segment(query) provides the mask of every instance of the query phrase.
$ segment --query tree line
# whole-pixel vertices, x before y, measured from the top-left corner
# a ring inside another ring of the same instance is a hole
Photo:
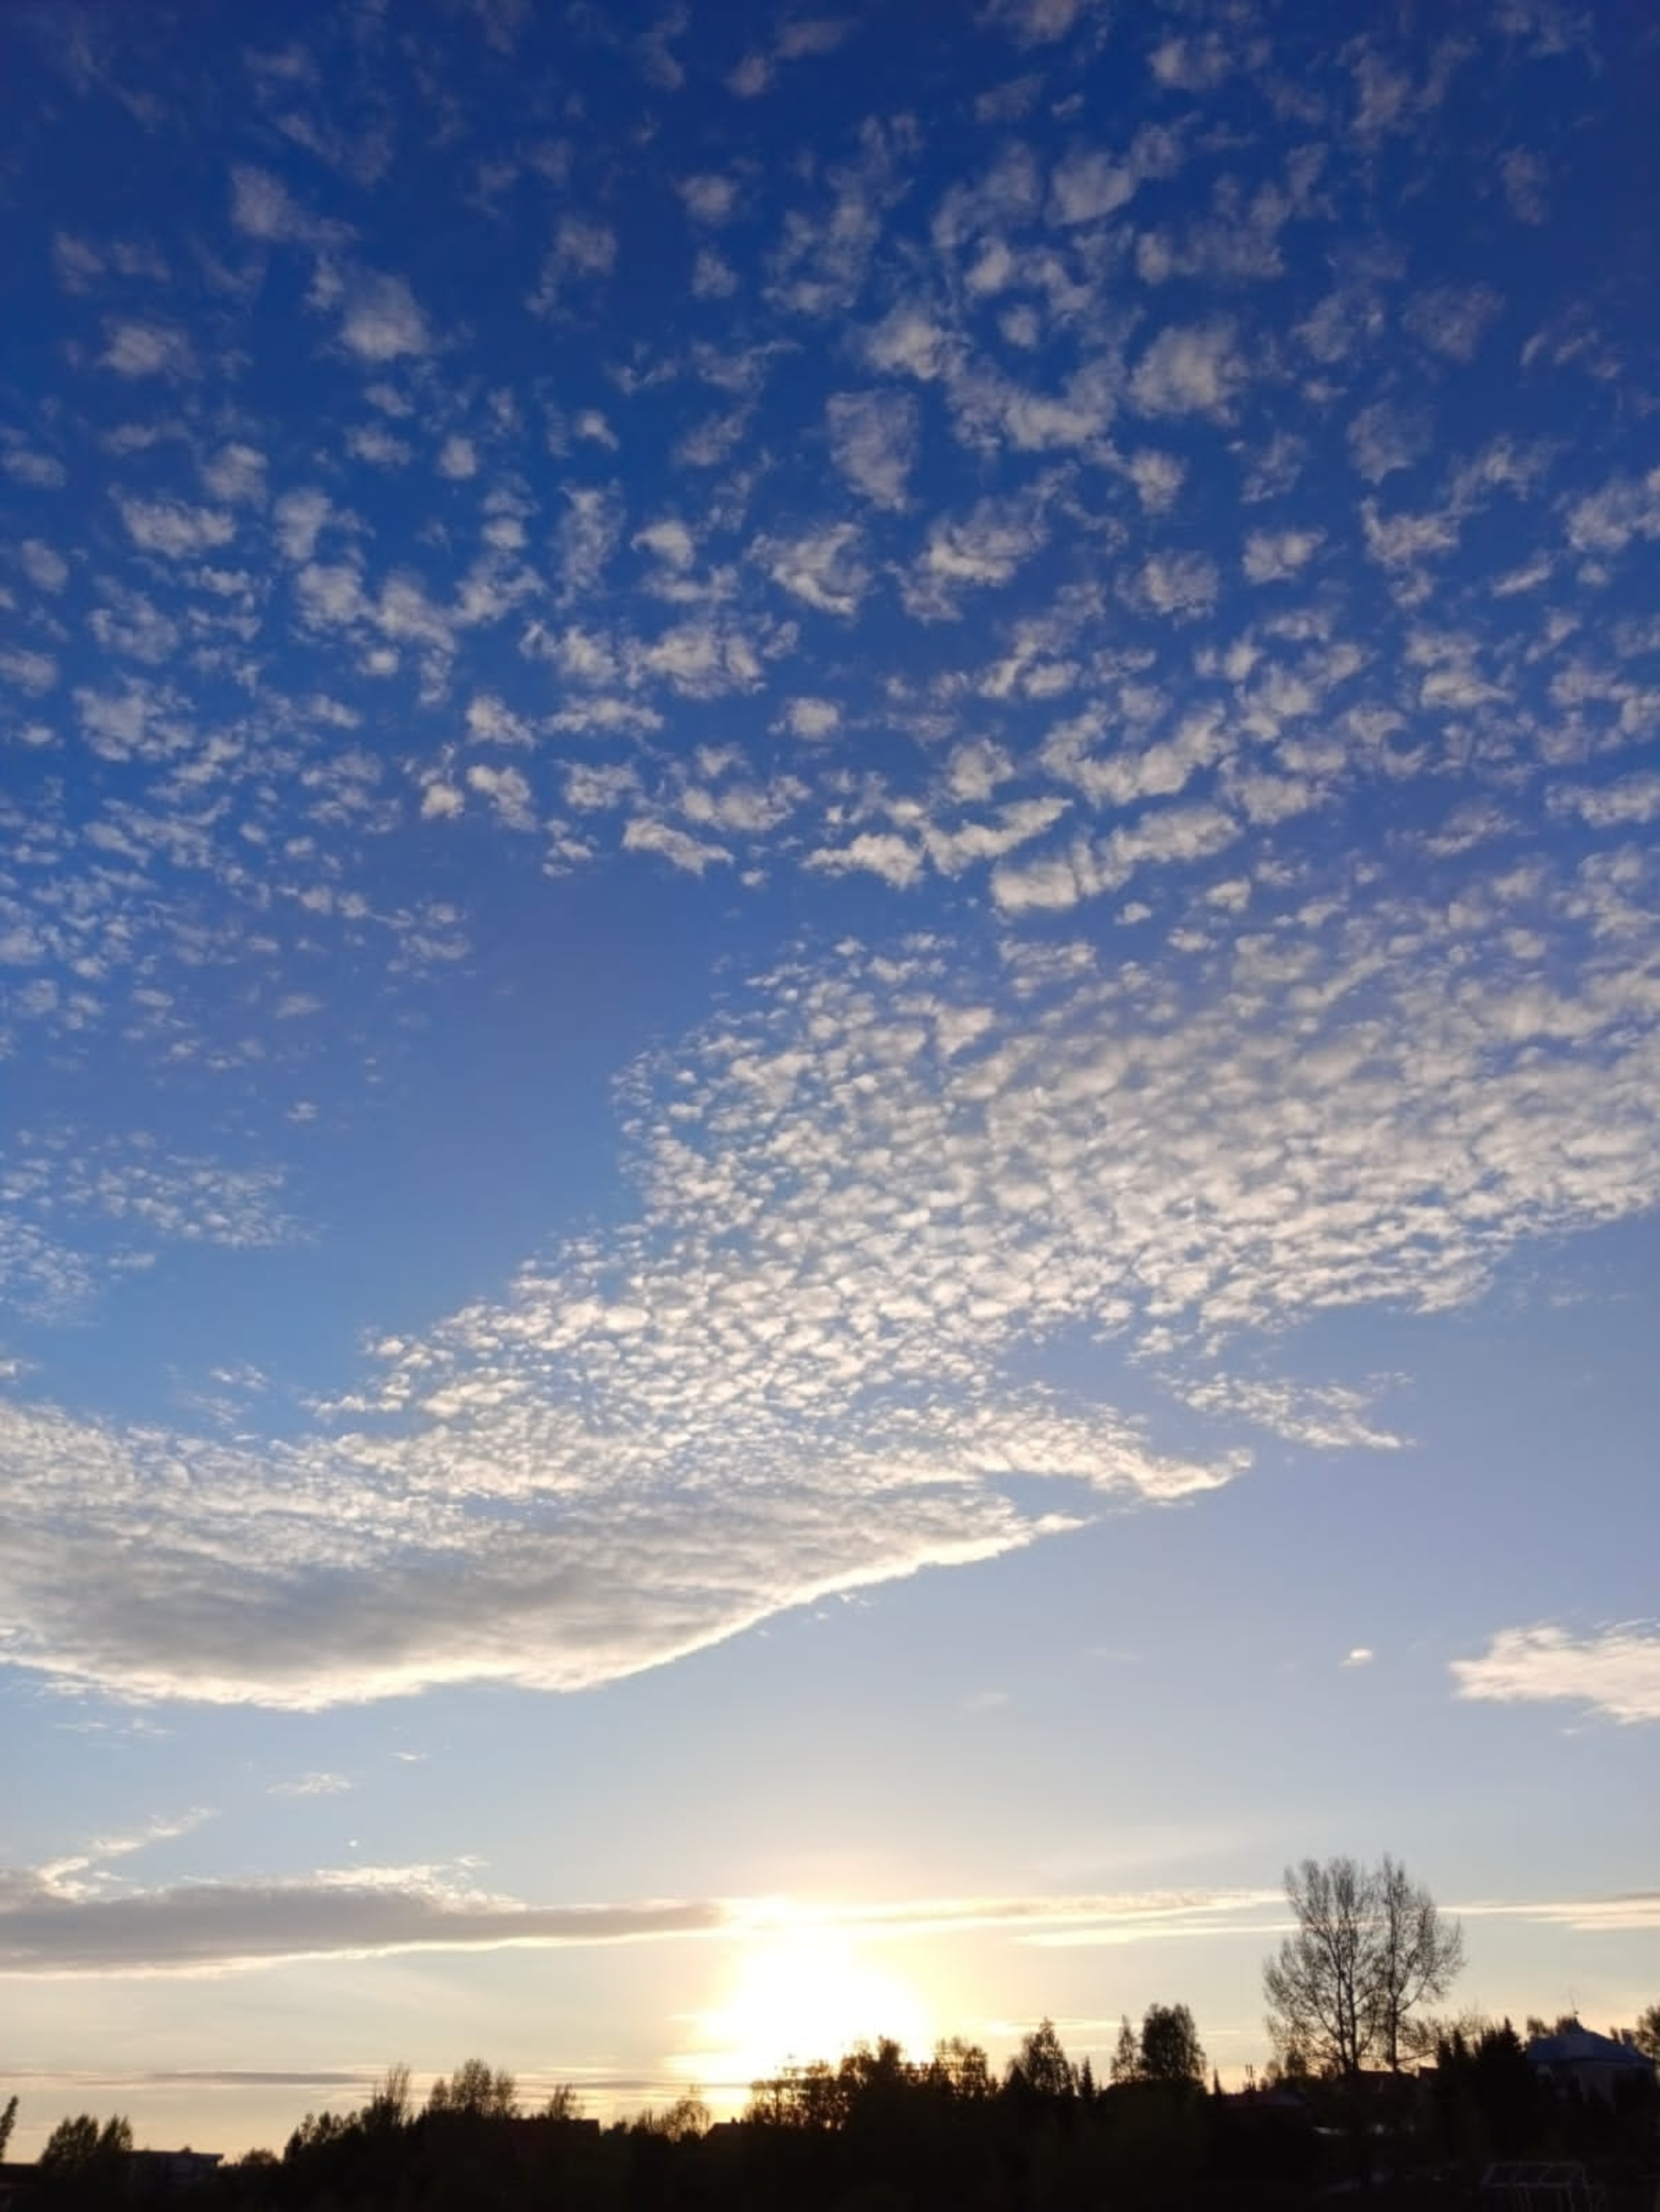
[[[1101,2212],[1102,2208],[1293,2206],[1328,2186],[1364,2182],[1378,2203],[1455,2203],[1487,2158],[1589,2158],[1611,2182],[1654,2164],[1660,2100],[1652,2068],[1609,2101],[1552,2088],[1510,2023],[1433,2014],[1463,1964],[1462,1931],[1389,1857],[1371,1869],[1345,1858],[1304,1862],[1285,1876],[1293,1928],[1263,1966],[1263,1989],[1274,2058],[1260,2086],[1224,2096],[1187,2004],[1156,2003],[1121,2027],[1103,2081],[1088,2055],[1075,2063],[1049,2018],[1027,2033],[999,2072],[980,2045],[950,2037],[919,2060],[884,2039],[756,2081],[741,2117],[718,2125],[695,2094],[606,2126],[584,2117],[571,2087],[527,2112],[513,2075],[470,2058],[417,2102],[407,2068],[393,2067],[360,2110],[305,2114],[280,2155],[254,2151],[191,2193],[204,2212],[484,2212],[537,2204],[601,2212]],[[130,2201],[141,2170],[125,2119],[80,2115],[54,2128],[34,2175],[41,2212],[93,2212]],[[1660,2004],[1624,2034],[1631,2047],[1660,2062]],[[17,2109],[15,2095],[0,2113],[0,2160]]]

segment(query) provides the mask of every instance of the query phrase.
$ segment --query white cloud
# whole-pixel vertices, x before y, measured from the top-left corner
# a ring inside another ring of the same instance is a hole
[[[1241,564],[1248,580],[1256,584],[1286,581],[1299,575],[1325,541],[1325,533],[1317,529],[1285,528],[1280,530],[1252,532],[1247,539]]]
[[[347,450],[354,457],[375,467],[390,468],[405,466],[412,457],[413,450],[407,441],[398,438],[379,424],[355,426],[347,433],[345,443]]]
[[[629,652],[630,675],[636,681],[644,676],[663,681],[683,697],[711,699],[757,687],[762,679],[762,665],[754,644],[744,630],[714,618],[706,617],[674,624],[648,643]]]
[[[464,794],[454,785],[436,778],[426,783],[423,787],[420,809],[421,817],[425,820],[446,820],[459,817],[465,810]]]
[[[824,873],[837,874],[867,873],[877,876],[897,889],[908,888],[918,880],[924,870],[923,857],[914,844],[894,832],[861,832],[845,846],[816,847],[808,857],[807,866]]]
[[[519,769],[476,762],[466,771],[467,786],[487,801],[506,828],[520,832],[532,831],[538,826],[532,791],[527,779]]]
[[[1210,706],[1189,713],[1172,732],[1146,744],[1121,741],[1115,745],[1099,743],[1105,734],[1102,718],[1093,711],[1056,726],[1044,745],[1042,758],[1050,775],[1081,791],[1092,804],[1122,809],[1148,799],[1174,797],[1201,773],[1226,758],[1230,741],[1220,709]]]
[[[233,518],[221,510],[195,508],[174,498],[139,499],[116,493],[116,502],[130,536],[139,548],[177,560],[228,543],[236,533]]]
[[[901,508],[906,503],[908,479],[914,463],[918,435],[918,408],[910,394],[893,392],[863,392],[832,395],[826,406],[833,461],[850,485],[877,507]]]
[[[1223,851],[1241,835],[1241,823],[1223,809],[1206,802],[1152,811],[1132,826],[1114,828],[1098,846],[1095,857],[1102,888],[1119,889],[1143,867],[1191,863]]]
[[[669,569],[682,573],[691,568],[697,553],[696,539],[688,526],[676,518],[666,517],[643,527],[630,541],[635,547],[642,547]]]
[[[1432,555],[1450,553],[1459,545],[1459,531],[1458,516],[1447,512],[1400,513],[1382,515],[1374,500],[1363,501],[1361,511],[1368,555],[1380,566],[1392,569],[1406,568]]]
[[[595,591],[621,537],[623,513],[621,494],[615,486],[565,487],[565,508],[557,533],[563,602],[568,604]]]
[[[948,327],[936,321],[927,306],[903,301],[865,336],[865,354],[869,367],[882,374],[905,374],[923,383],[934,382],[947,374],[958,351],[955,338]]]
[[[861,127],[856,155],[824,172],[824,191],[813,204],[788,210],[780,242],[769,260],[769,298],[788,313],[820,318],[848,315],[865,285],[881,239],[885,213],[910,188],[909,159],[916,146],[915,124],[903,116],[884,125],[871,118]]]
[[[74,1025],[104,1023],[198,1079],[254,1084],[281,1124],[312,1029],[356,1048],[335,995],[392,948],[377,1001],[397,1037],[431,929],[403,845],[418,808],[450,867],[511,832],[504,866],[648,865],[675,902],[789,898],[941,935],[891,977],[794,948],[789,997],[763,983],[685,1045],[684,1087],[628,1076],[641,1197],[585,1245],[527,1222],[561,1288],[520,1298],[510,1282],[431,1330],[365,1432],[229,1453],[186,1435],[173,1491],[144,1439],[105,1437],[174,1536],[124,1595],[110,1566],[142,1518],[120,1486],[80,1501],[68,1416],[40,1550],[0,1604],[46,1665],[169,1690],[185,1678],[183,1624],[207,1614],[212,1678],[300,1700],[473,1673],[567,1682],[693,1647],[809,1590],[1029,1540],[1044,1510],[1006,1471],[1055,1477],[1057,1517],[1085,1512],[1101,1480],[1151,1495],[1183,1482],[1114,1410],[1005,1387],[1069,1329],[1133,1352],[1382,1299],[1434,1307],[1474,1295],[1513,1237],[1622,1218],[1654,1198],[1651,828],[1652,633],[1637,572],[1660,531],[1660,479],[1636,451],[1612,319],[1544,322],[1526,255],[1506,263],[1504,321],[1381,232],[1345,247],[1356,153],[1265,69],[1286,131],[1326,149],[1331,197],[1298,202],[1290,161],[1194,113],[1231,68],[1244,99],[1251,41],[1133,28],[1119,59],[1172,132],[1134,134],[1077,91],[1105,10],[1076,53],[986,100],[990,127],[960,182],[934,167],[932,125],[898,118],[680,177],[664,269],[709,272],[703,300],[640,323],[633,271],[593,331],[539,336],[544,374],[510,375],[470,341],[446,361],[422,265],[376,278],[264,170],[240,170],[190,272],[210,310],[187,326],[200,386],[163,390],[174,309],[103,240],[67,246],[66,400],[0,440],[14,475],[119,487],[124,525],[70,536],[40,505],[0,580],[22,622],[0,673],[44,698],[13,702],[31,858],[3,894],[7,1050],[80,1053]],[[488,193],[544,207],[560,303],[619,265],[610,190],[572,113],[562,147],[514,138]],[[1517,374],[1530,417],[1561,379],[1586,438],[1529,447],[1505,393],[1474,455],[1438,450],[1511,324],[1546,333]],[[1363,1403],[1255,1382],[1213,1409],[1317,1448],[1386,1449],[1393,1437]],[[247,365],[319,259],[316,416],[271,428]],[[1373,66],[1352,80],[1369,133],[1422,114],[1425,86]],[[723,1591],[699,1581],[696,1499],[717,1487],[735,1568]],[[876,1443],[827,1497],[826,1435],[871,1404]],[[826,35],[795,16],[754,34],[767,81]],[[368,1610],[303,1650],[333,1571]],[[1114,959],[1065,968],[1068,910],[1106,898],[1083,922]],[[250,1633],[240,1659],[216,1607],[213,1562]],[[1273,246],[1287,265],[1274,299],[1247,286]],[[1544,870],[1525,897],[1501,890],[1500,859]],[[394,485],[350,463],[425,457]],[[371,1523],[403,1615],[375,1594]],[[1331,501],[1349,451],[1368,502]],[[625,1488],[651,1544],[612,1527]],[[1185,157],[1185,211],[1156,183]],[[278,1531],[269,1566],[237,1518]],[[36,1273],[77,1262],[16,1241]],[[1007,964],[977,971],[982,923]],[[478,1560],[509,1526],[523,1553]]]
[[[469,702],[464,717],[469,741],[528,748],[537,740],[534,726],[523,717],[513,712],[500,697],[493,694],[476,694]]]
[[[987,738],[980,738],[965,742],[954,750],[947,765],[947,779],[951,796],[961,803],[982,802],[993,796],[999,785],[1014,775],[1014,764],[1010,754]]]
[[[1129,602],[1143,611],[1162,617],[1190,618],[1208,611],[1216,603],[1219,580],[1217,568],[1206,554],[1194,553],[1159,552],[1150,554],[1127,582],[1123,594]]]
[[[786,701],[782,718],[783,725],[795,738],[811,742],[820,741],[834,735],[841,726],[841,711],[834,702],[818,697],[804,696]]]
[[[233,439],[220,448],[203,463],[201,473],[205,487],[214,499],[233,505],[241,502],[262,505],[265,494],[266,457],[256,448],[243,441]]]
[[[1085,846],[1076,843],[1066,855],[1046,855],[1018,865],[1001,860],[993,872],[991,886],[993,901],[1000,911],[1012,916],[1066,911],[1102,889],[1098,872]]]
[[[313,219],[297,206],[282,182],[270,173],[250,165],[239,165],[232,169],[232,222],[239,232],[261,242],[325,246],[338,242],[348,234],[343,226]]]
[[[1069,801],[1052,796],[1012,802],[999,809],[992,818],[959,822],[948,828],[930,823],[923,828],[923,841],[929,860],[942,875],[955,876],[971,866],[994,861],[1044,834],[1068,812]]]
[[[400,276],[363,272],[346,280],[339,331],[342,343],[361,361],[374,364],[432,351],[434,342],[427,321],[406,280]]]
[[[1570,543],[1580,552],[1619,554],[1637,538],[1650,540],[1660,537],[1660,470],[1658,466],[1639,480],[1617,476],[1598,491],[1581,496],[1569,509],[1566,530]]]
[[[642,1212],[597,1243],[578,1240],[395,1354],[357,1401],[374,1425],[255,1450],[98,1429],[45,1409],[6,1414],[0,1465],[22,1534],[0,1556],[15,1660],[147,1693],[313,1703],[470,1677],[571,1685],[654,1663],[814,1593],[1008,1548],[1076,1515],[1095,1489],[1165,1497],[1226,1478],[1230,1466],[1169,1462],[1111,1407],[1033,1390],[1006,1376],[1005,1362],[1057,1327],[1098,1327],[1137,1340],[1215,1339],[1383,1301],[1433,1312],[1469,1301],[1518,1241],[1628,1217],[1660,1199],[1656,1020],[1642,943],[1598,930],[1575,873],[1554,884],[1534,869],[1521,933],[1481,909],[1518,895],[1466,879],[1459,906],[1379,888],[1313,923],[1299,891],[1259,883],[1211,983],[1173,946],[1153,967],[1055,969],[1015,1003],[930,953],[796,966],[633,1079]],[[1216,807],[1153,805],[1110,832],[994,877],[1006,911],[1050,907],[1228,846],[1238,824]],[[1226,1406],[1328,1448],[1386,1448],[1390,1439],[1351,1396],[1252,1387]],[[819,841],[814,866],[918,880],[926,828],[860,823]],[[726,851],[660,815],[629,822],[624,841],[695,870]],[[1491,962],[1483,992],[1448,995],[1446,966],[1472,930]],[[710,758],[686,798],[720,818],[728,772]],[[856,1398],[860,1443],[822,1454],[822,1426]],[[1049,1513],[1003,1488],[1011,1472],[1065,1485]],[[731,776],[735,820],[777,817]],[[137,1551],[125,1535],[138,1513],[152,1534]]]
[[[1476,284],[1466,287],[1440,286],[1414,296],[1402,317],[1408,329],[1432,350],[1462,364],[1472,361],[1487,329],[1503,310],[1503,297],[1490,286]]]
[[[1550,171],[1543,156],[1532,150],[1514,147],[1500,157],[1499,172],[1506,201],[1511,214],[1519,221],[1536,227],[1547,222],[1549,212],[1547,190]]]
[[[1348,438],[1351,457],[1356,470],[1375,485],[1395,470],[1410,468],[1425,452],[1431,438],[1428,421],[1420,412],[1407,412],[1389,401],[1379,401],[1362,410],[1350,423]]]
[[[1650,1623],[1632,1623],[1580,1637],[1554,1625],[1505,1630],[1495,1636],[1481,1657],[1452,1662],[1460,1697],[1497,1702],[1567,1702],[1593,1710],[1622,1724],[1660,1720],[1660,1628]]]
[[[290,561],[301,565],[312,559],[319,534],[335,514],[329,495],[316,488],[307,488],[287,493],[277,501],[274,512],[278,542],[284,556]]]
[[[1376,1426],[1369,1416],[1376,1391],[1338,1384],[1307,1385],[1218,1376],[1174,1385],[1184,1402],[1204,1411],[1237,1416],[1311,1449],[1353,1451],[1401,1449],[1405,1441],[1399,1434]]]
[[[352,562],[326,564],[312,562],[301,566],[295,579],[295,590],[303,622],[310,627],[346,627],[358,623],[367,612],[370,604],[364,591],[361,571]]]
[[[43,489],[58,489],[67,482],[67,471],[61,460],[30,445],[14,432],[3,438],[3,451],[0,452],[0,464],[15,481]]]
[[[1645,825],[1660,820],[1660,774],[1639,773],[1604,786],[1563,785],[1551,794],[1552,811],[1574,815],[1599,830],[1617,828],[1629,824]]]
[[[31,695],[39,696],[56,685],[59,665],[50,655],[27,649],[0,648],[0,681]]]
[[[1227,40],[1213,31],[1193,36],[1174,35],[1165,37],[1148,56],[1150,72],[1159,85],[1191,93],[1212,90],[1231,74],[1241,58]]]
[[[108,324],[108,342],[99,364],[126,379],[157,375],[175,377],[193,374],[195,368],[195,354],[185,334],[175,328],[153,321],[118,320]]]
[[[1182,166],[1183,152],[1179,136],[1171,129],[1150,125],[1139,130],[1121,162],[1098,150],[1076,150],[1056,166],[1051,181],[1050,221],[1064,227],[1099,220],[1126,206],[1146,180],[1172,177]]]
[[[852,18],[805,14],[789,17],[780,23],[774,40],[774,52],[778,59],[788,61],[825,56],[837,51],[855,28]]]
[[[991,0],[986,12],[993,20],[1006,28],[1017,42],[1024,46],[1049,44],[1065,37],[1081,16],[1087,0]]]
[[[719,253],[709,246],[702,246],[695,254],[690,287],[694,297],[702,299],[718,299],[730,297],[739,287],[737,271]]]
[[[776,81],[778,64],[824,56],[838,49],[852,29],[852,22],[843,17],[800,16],[786,19],[779,27],[768,48],[752,49],[726,77],[727,88],[741,99],[754,99],[769,91]]]
[[[739,194],[738,182],[730,175],[705,172],[682,177],[675,186],[693,220],[704,225],[720,226],[731,221],[737,211]]]
[[[1227,319],[1198,325],[1169,327],[1160,331],[1142,354],[1130,380],[1130,396],[1142,412],[1155,415],[1205,414],[1225,421],[1247,380],[1247,369],[1237,330]]]
[[[570,212],[559,218],[552,242],[543,261],[537,290],[527,303],[532,312],[546,317],[554,312],[571,282],[591,284],[609,274],[616,261],[617,237],[611,227],[594,218]]]
[[[23,540],[18,548],[18,557],[26,574],[37,589],[56,593],[64,589],[69,572],[67,563],[55,549],[37,537]]]
[[[639,816],[628,822],[622,841],[625,850],[654,853],[680,871],[700,878],[712,865],[731,865],[732,855],[729,850],[713,841],[699,839],[677,827],[656,818]]]
[[[963,589],[980,589],[1006,583],[1042,544],[1046,532],[1040,510],[1031,502],[984,500],[963,520],[940,519],[930,526],[924,548],[903,585],[908,607],[923,617],[955,615],[957,593]]]
[[[788,539],[761,537],[750,550],[752,557],[778,586],[818,611],[846,617],[856,613],[871,579],[858,553],[861,534],[854,524],[837,523]]]
[[[1168,510],[1178,497],[1187,476],[1187,465],[1180,457],[1153,449],[1140,449],[1130,455],[1123,465],[1145,512],[1159,515]]]

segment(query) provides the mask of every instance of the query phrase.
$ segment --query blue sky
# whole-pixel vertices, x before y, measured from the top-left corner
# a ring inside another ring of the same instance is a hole
[[[0,2076],[23,2094],[20,2148],[81,2103],[131,2109],[142,2136],[242,2148],[405,2059],[422,2075],[474,2051],[610,2109],[886,2030],[1008,2041],[1047,2011],[1076,2055],[1111,2049],[1120,2013],[1182,1998],[1225,2071],[1264,2055],[1257,1980],[1288,1858],[1392,1851],[1467,1917],[1466,2002],[1626,2020],[1656,1995],[1655,1230],[1660,1168],[1654,35],[1636,12],[1509,0],[1461,12],[1043,0],[808,10],[364,4],[175,10],[12,6],[0,29],[0,1700],[13,1782],[0,1823]]]

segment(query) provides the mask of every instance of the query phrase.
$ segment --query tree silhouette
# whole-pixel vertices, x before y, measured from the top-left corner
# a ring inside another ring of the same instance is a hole
[[[1184,2003],[1167,2006],[1154,2004],[1148,2008],[1143,2021],[1139,2046],[1139,2077],[1144,2081],[1203,2086],[1206,2061],[1191,2010]]]
[[[1374,1876],[1377,1921],[1376,2004],[1376,2030],[1385,2063],[1391,2072],[1400,2071],[1403,2030],[1425,2000],[1441,1996],[1464,1967],[1462,1927],[1442,1917],[1426,1887],[1412,1884],[1404,1868],[1386,1854]]]
[[[362,2125],[372,2132],[391,2132],[409,2125],[412,2118],[412,2107],[410,2068],[399,2062],[389,2068],[382,2081],[377,2085],[361,2114]]]
[[[510,2072],[494,2070],[481,2059],[469,2058],[446,2081],[439,2076],[430,2091],[426,2109],[430,2115],[480,2119],[517,2117],[519,2110],[515,2080]]]
[[[1267,2023],[1277,2052],[1288,2072],[1293,2055],[1320,2072],[1350,2077],[1376,2056],[1398,2071],[1406,2030],[1414,2011],[1427,1999],[1442,1995],[1463,1966],[1463,1940],[1459,1926],[1443,1918],[1427,1889],[1410,1882],[1404,1869],[1386,1856],[1376,1870],[1342,1856],[1323,1863],[1309,1859],[1286,1873],[1286,1892],[1298,1926],[1264,1966]]]
[[[957,2036],[938,2042],[926,2073],[930,2086],[954,2100],[980,2100],[990,2097],[995,2089],[986,2050]]]
[[[1010,2086],[1023,2086],[1039,2097],[1056,2100],[1069,2098],[1075,2094],[1076,2083],[1074,2069],[1062,2046],[1051,2019],[1045,2017],[1038,2028],[1024,2036],[1018,2055],[1009,2062]]]
[[[113,2201],[126,2192],[129,2156],[134,2145],[131,2126],[124,2115],[113,2115],[101,2125],[93,2114],[85,2113],[59,2121],[44,2145],[36,2167],[45,2202],[90,2206]]]

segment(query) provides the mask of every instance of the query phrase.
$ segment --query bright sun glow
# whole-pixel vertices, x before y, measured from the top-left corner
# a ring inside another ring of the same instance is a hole
[[[777,1932],[757,1941],[738,1960],[722,1998],[713,2009],[698,2016],[699,2052],[696,2062],[712,2088],[718,2081],[740,2088],[789,2064],[836,2060],[855,2043],[890,2036],[914,2056],[929,2051],[937,2032],[929,2003],[903,1977],[871,1961],[848,1936],[833,1929]]]

